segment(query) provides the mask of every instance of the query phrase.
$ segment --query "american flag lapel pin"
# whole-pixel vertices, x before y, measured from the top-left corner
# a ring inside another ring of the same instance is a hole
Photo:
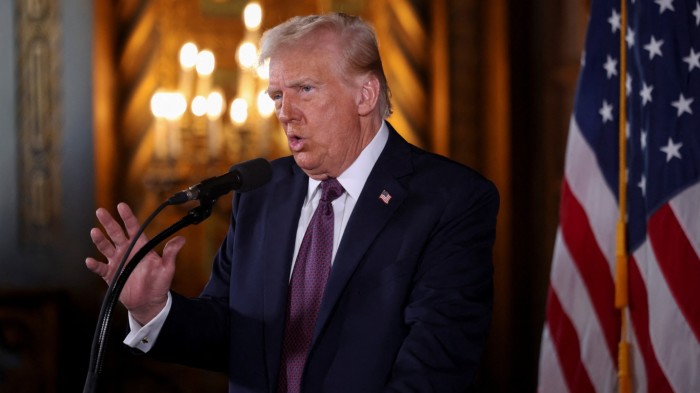
[[[380,195],[379,198],[383,203],[388,205],[388,204],[392,198],[392,196],[385,190],[383,190]]]

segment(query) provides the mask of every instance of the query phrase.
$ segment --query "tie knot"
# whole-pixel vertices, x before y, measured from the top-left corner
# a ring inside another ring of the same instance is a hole
[[[325,202],[331,202],[340,196],[344,191],[342,186],[336,178],[329,178],[322,181],[321,184],[322,191],[321,200]]]

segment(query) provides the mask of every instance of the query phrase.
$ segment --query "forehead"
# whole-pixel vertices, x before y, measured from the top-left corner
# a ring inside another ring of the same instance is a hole
[[[337,36],[331,33],[323,32],[317,32],[317,34],[311,34],[297,43],[289,44],[279,48],[270,58],[270,80],[280,79],[285,79],[302,76],[302,74],[318,75],[341,70],[343,62],[343,54]]]

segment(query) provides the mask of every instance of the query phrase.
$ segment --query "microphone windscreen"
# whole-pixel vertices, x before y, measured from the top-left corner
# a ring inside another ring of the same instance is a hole
[[[237,172],[240,180],[240,186],[237,190],[237,192],[241,193],[253,190],[267,183],[272,178],[272,169],[270,164],[265,158],[257,158],[234,165],[230,168],[228,172]]]

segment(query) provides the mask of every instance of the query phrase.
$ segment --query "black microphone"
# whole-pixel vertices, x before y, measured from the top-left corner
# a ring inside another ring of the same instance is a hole
[[[168,199],[168,202],[173,205],[181,204],[189,201],[196,200],[215,199],[231,191],[244,192],[252,190],[261,186],[268,182],[271,178],[272,174],[272,169],[270,164],[265,158],[256,158],[232,166],[227,173],[204,180],[199,183],[177,193]]]

